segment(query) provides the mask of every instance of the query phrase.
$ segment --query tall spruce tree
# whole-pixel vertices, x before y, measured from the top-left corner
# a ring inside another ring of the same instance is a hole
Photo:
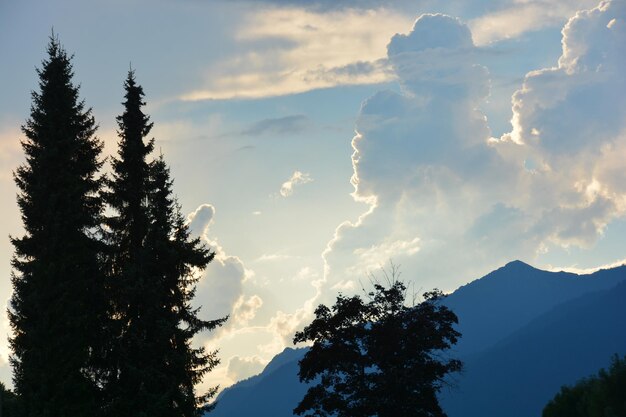
[[[101,243],[97,232],[101,221],[102,203],[99,194],[101,180],[97,175],[101,163],[99,158],[103,144],[95,137],[96,125],[91,112],[79,98],[79,88],[72,83],[73,73],[71,59],[53,34],[47,48],[47,56],[39,71],[39,92],[33,92],[30,117],[21,129],[26,137],[21,143],[27,160],[13,175],[19,191],[17,199],[25,230],[24,236],[11,239],[15,248],[12,278],[14,290],[10,303],[9,316],[13,332],[10,340],[15,389],[19,397],[23,415],[29,417],[77,417],[97,415],[100,391],[99,371],[95,364],[102,349],[102,330],[106,309],[106,301],[100,261]]]
[[[198,312],[190,308],[197,272],[209,263],[214,256],[196,240],[191,240],[183,220],[173,201],[169,173],[162,158],[150,164],[147,159],[153,148],[153,140],[147,138],[152,126],[142,109],[145,104],[143,89],[135,81],[134,73],[130,71],[124,85],[125,91],[124,112],[118,119],[119,148],[118,157],[113,160],[113,176],[105,199],[116,214],[108,219],[111,249],[110,254],[113,328],[114,340],[109,361],[112,378],[106,386],[108,415],[119,417],[195,416],[207,398],[194,396],[194,384],[217,363],[215,353],[192,348],[190,339],[200,331],[218,326],[223,320],[203,321],[196,316]]]
[[[148,277],[148,257],[145,245],[149,224],[147,204],[149,169],[147,158],[153,148],[153,140],[143,141],[153,126],[141,109],[144,104],[142,88],[135,83],[134,73],[130,71],[124,85],[125,90],[124,113],[117,117],[119,141],[118,158],[112,158],[112,178],[108,183],[108,190],[104,194],[106,202],[115,214],[106,219],[109,248],[109,287],[111,291],[111,320],[109,329],[111,341],[108,363],[111,377],[106,385],[106,400],[107,416],[140,416],[137,412],[145,401],[140,396],[141,382],[147,378],[141,374],[147,371],[147,367],[143,362],[150,348],[146,333],[146,327],[151,319],[146,309],[150,307],[150,301],[146,297],[148,289],[152,289]],[[137,401],[130,401],[130,396],[135,396]]]
[[[207,352],[204,347],[194,348],[191,343],[195,335],[203,331],[210,331],[222,325],[227,318],[212,320],[203,320],[198,317],[199,309],[194,309],[191,304],[199,277],[199,271],[205,268],[215,255],[203,246],[199,238],[192,239],[181,210],[172,197],[172,183],[167,166],[162,156],[151,164],[152,181],[151,194],[149,198],[151,210],[151,230],[147,241],[152,254],[154,275],[158,277],[160,282],[159,315],[158,321],[164,324],[161,328],[162,333],[159,338],[163,342],[159,347],[159,363],[154,365],[162,371],[163,381],[163,400],[167,416],[195,416],[211,410],[214,406],[207,403],[215,394],[218,388],[214,387],[204,394],[196,396],[194,386],[201,381],[202,377],[219,363],[216,351]]]

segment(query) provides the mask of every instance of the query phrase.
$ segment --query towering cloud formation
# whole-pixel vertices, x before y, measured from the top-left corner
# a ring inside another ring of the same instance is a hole
[[[479,57],[468,27],[456,19],[443,15],[422,15],[408,35],[395,35],[388,46],[388,58],[401,85],[401,92],[383,91],[368,99],[361,108],[353,141],[354,197],[370,206],[357,222],[340,224],[325,254],[327,287],[363,278],[366,270],[381,265],[391,258],[423,286],[448,288],[515,258],[531,258],[555,245],[592,245],[606,224],[626,210],[626,191],[622,163],[626,158],[626,104],[624,78],[626,57],[625,3],[606,1],[591,11],[579,12],[563,29],[563,52],[557,67],[531,72],[513,98],[513,130],[501,138],[492,139],[487,119],[478,108],[489,94],[489,75],[487,69],[477,64]]]
[[[511,141],[521,145],[527,152],[527,160],[533,168],[534,177],[527,191],[534,205],[546,211],[534,227],[548,239],[559,244],[590,245],[610,220],[624,214],[626,191],[623,162],[626,151],[626,82],[623,76],[626,70],[626,4],[622,1],[605,1],[593,10],[578,12],[563,29],[563,52],[556,67],[528,73],[522,88],[513,96],[513,131],[503,137],[503,141]]]
[[[361,198],[378,197],[385,203],[400,199],[402,193],[413,193],[419,184],[425,185],[422,170],[445,166],[454,171],[465,170],[462,166],[466,160],[467,153],[483,152],[474,147],[484,145],[489,137],[489,132],[484,115],[476,110],[476,106],[488,93],[488,76],[485,68],[472,64],[474,49],[469,29],[457,20],[443,15],[424,15],[417,20],[410,35],[395,35],[388,46],[389,59],[398,77],[403,90],[403,94],[387,91],[378,93],[366,101],[361,110],[356,129],[358,133],[353,142],[354,183],[356,187],[356,195]],[[461,175],[471,175],[472,168]]]
[[[209,236],[210,226],[215,215],[215,208],[209,204],[203,204],[188,216],[190,230],[195,234],[199,235],[215,254],[215,259],[208,265],[198,285],[197,300],[202,300],[202,315],[212,319],[232,315],[237,315],[237,307],[250,307],[244,302],[243,293],[243,284],[246,279],[246,269],[242,261],[236,256],[227,255],[217,241]],[[234,320],[229,320],[224,327],[226,329],[232,326]],[[217,332],[207,336],[213,337]],[[259,302],[257,307],[262,304]]]
[[[486,119],[476,106],[489,94],[488,70],[475,63],[476,51],[468,28],[458,20],[444,15],[423,15],[417,20],[409,35],[395,35],[388,46],[388,58],[402,86],[401,93],[385,91],[376,94],[364,103],[357,121],[357,134],[353,140],[353,155],[355,198],[370,203],[370,211],[363,216],[356,225],[346,223],[340,226],[325,255],[329,281],[362,279],[366,270],[385,264],[391,257],[412,274],[433,278],[450,275],[451,269],[444,264],[445,257],[455,258],[455,264],[467,264],[467,253],[461,250],[464,231],[470,227],[474,216],[485,208],[484,194],[494,193],[490,188],[483,190],[483,184],[491,183],[488,172],[502,169],[504,165],[499,155],[487,145],[490,134]]]

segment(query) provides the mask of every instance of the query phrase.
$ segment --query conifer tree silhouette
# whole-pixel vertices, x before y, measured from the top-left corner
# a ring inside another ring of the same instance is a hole
[[[97,364],[102,350],[102,330],[107,308],[101,262],[102,244],[98,232],[101,221],[102,203],[99,191],[103,181],[96,175],[101,166],[100,155],[103,144],[95,137],[96,125],[91,111],[79,98],[79,88],[72,83],[73,74],[71,60],[53,33],[47,48],[47,56],[39,70],[39,92],[33,92],[30,116],[22,130],[26,138],[21,142],[27,161],[17,169],[14,176],[19,192],[17,199],[25,231],[24,236],[11,239],[15,248],[12,278],[14,291],[10,301],[9,316],[13,332],[10,340],[15,389],[19,397],[23,415],[27,417],[62,417],[95,416],[100,400],[99,381],[101,377]]]
[[[114,213],[107,221],[110,250],[109,263],[112,304],[112,342],[108,365],[112,379],[105,385],[107,415],[119,417],[157,416],[191,416],[199,414],[215,390],[196,398],[193,385],[218,363],[216,353],[193,348],[190,341],[198,332],[212,329],[222,324],[224,320],[204,321],[198,317],[198,311],[192,309],[190,303],[195,291],[198,274],[213,258],[214,254],[202,246],[198,239],[191,239],[183,218],[172,196],[172,184],[167,167],[162,157],[152,162],[147,160],[154,147],[154,139],[147,139],[153,124],[141,109],[145,105],[143,88],[136,83],[134,72],[130,70],[124,84],[125,94],[124,111],[118,118],[119,149],[117,158],[112,159],[113,177],[104,196]]]

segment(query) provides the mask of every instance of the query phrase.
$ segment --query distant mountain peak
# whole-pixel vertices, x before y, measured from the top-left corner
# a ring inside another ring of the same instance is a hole
[[[513,268],[520,269],[537,269],[532,266],[520,260],[513,260],[515,261],[508,262],[503,268],[509,269]]]

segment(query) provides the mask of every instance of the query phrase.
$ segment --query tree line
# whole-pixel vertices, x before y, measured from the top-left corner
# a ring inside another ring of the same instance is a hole
[[[572,386],[564,385],[543,410],[542,417],[615,417],[626,416],[626,358],[614,354],[608,369],[600,369],[597,374],[582,379]]]
[[[79,88],[73,82],[72,60],[53,33],[47,47],[47,56],[38,70],[39,90],[32,93],[30,116],[22,127],[25,161],[13,174],[18,190],[17,200],[24,228],[24,236],[10,238],[14,246],[12,281],[13,291],[9,306],[11,360],[15,393],[10,399],[10,408],[17,415],[25,417],[121,417],[198,416],[212,407],[208,404],[218,388],[197,395],[194,387],[219,361],[215,352],[192,346],[192,340],[198,333],[219,327],[227,319],[203,320],[191,304],[200,273],[215,255],[196,238],[192,238],[173,192],[171,176],[163,155],[154,156],[154,139],[148,138],[153,125],[144,111],[144,93],[131,69],[124,83],[123,112],[117,117],[119,144],[117,156],[111,158],[111,175],[103,174],[102,142],[96,137],[97,126],[92,111],[79,96]]]

